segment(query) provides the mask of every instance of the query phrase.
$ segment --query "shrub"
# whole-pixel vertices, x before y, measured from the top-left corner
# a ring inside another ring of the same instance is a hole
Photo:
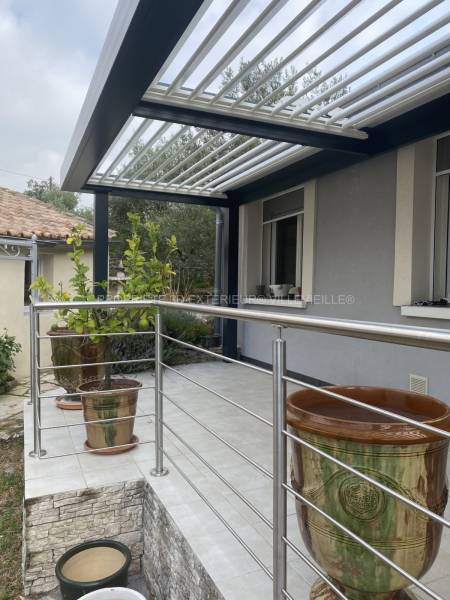
[[[202,336],[209,335],[214,331],[212,321],[199,318],[195,314],[170,310],[163,313],[163,332],[167,335],[194,345],[199,345]],[[112,361],[142,359],[149,357],[154,358],[154,336],[145,336],[133,335],[114,338],[112,345]],[[163,344],[164,360],[167,364],[172,365],[188,362],[193,359],[193,352],[172,341],[164,339]],[[118,364],[113,366],[113,373],[133,373],[153,368],[153,362],[140,362],[142,363]]]
[[[15,337],[8,335],[6,328],[1,336],[0,334],[0,393],[4,392],[8,389],[8,385],[13,379],[12,373],[14,370],[14,356],[21,351],[21,345],[15,341]]]
[[[128,336],[120,336],[113,338],[111,344],[111,360],[114,361],[144,359],[149,357],[154,358],[154,336],[150,335],[130,335]],[[117,364],[113,365],[112,370],[113,374],[127,374],[134,373],[150,369],[153,369],[153,361],[145,362],[122,364]]]
[[[211,321],[206,319],[200,318],[193,313],[181,312],[174,310],[166,310],[163,315],[163,328],[165,333],[170,336],[192,344],[199,344],[201,336],[210,335],[213,331],[213,326]]]
[[[180,312],[173,310],[163,312],[163,330],[166,335],[194,345],[199,345],[202,337],[213,333],[213,321],[201,318],[192,313]],[[164,361],[168,364],[179,364],[183,362],[189,362],[195,355],[192,350],[187,349],[180,345],[168,340],[164,340]]]

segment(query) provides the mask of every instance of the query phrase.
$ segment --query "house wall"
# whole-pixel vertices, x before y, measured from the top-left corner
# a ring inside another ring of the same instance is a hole
[[[22,345],[22,351],[16,356],[15,363],[16,368],[15,377],[29,376],[29,308],[24,305],[24,289],[25,261],[17,260],[0,260],[0,284],[2,291],[0,299],[0,331],[6,328],[9,334],[15,336],[17,341]],[[72,275],[72,265],[69,259],[67,249],[56,249],[51,252],[39,249],[39,254],[41,266],[41,272],[48,281],[56,285],[61,281],[65,289],[69,289],[69,280]],[[41,365],[51,364],[51,356],[49,340],[41,340]],[[53,321],[53,314],[42,314],[41,319],[41,332],[46,332],[50,327]],[[92,249],[86,247],[84,259],[92,271],[93,255]]]
[[[398,287],[401,244],[396,246],[396,214],[398,210],[398,185],[410,184],[398,162],[399,152],[393,151],[373,158],[316,180],[316,218],[313,287],[314,302],[305,308],[280,308],[246,305],[250,308],[294,314],[402,324],[416,326],[448,328],[450,321],[402,317],[400,306],[394,306],[394,276]],[[288,369],[331,383],[375,385],[409,388],[409,373],[427,376],[429,380],[429,393],[450,402],[450,388],[448,384],[448,354],[444,352],[418,349],[297,330],[286,330]],[[424,218],[424,206],[431,207],[432,189],[431,162],[428,158],[426,141],[411,154],[416,161],[414,174],[416,183],[406,195],[415,209],[415,219],[410,224],[410,237],[418,239],[424,252],[413,251],[406,280],[414,294],[425,278],[424,253],[428,259],[431,240],[431,219]],[[271,363],[271,339],[274,335],[272,327],[250,323],[241,324],[240,340],[243,356]],[[257,272],[259,256],[253,252],[241,266],[241,283],[246,282],[249,267]],[[245,235],[257,235],[255,219],[249,219]],[[245,224],[245,213],[256,214],[256,206],[242,207]],[[246,254],[247,242],[243,234],[241,238],[241,256]],[[404,228],[399,240],[404,242]],[[252,291],[243,287],[244,295]],[[405,181],[398,181],[398,172]]]

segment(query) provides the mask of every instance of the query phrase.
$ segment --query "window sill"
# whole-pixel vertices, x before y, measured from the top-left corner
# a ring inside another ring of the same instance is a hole
[[[273,298],[274,299],[266,298],[246,297],[241,300],[241,304],[246,305],[262,305],[267,306],[295,308],[306,309],[307,305],[307,301],[299,300],[279,299]]]
[[[401,316],[423,318],[439,319],[450,320],[450,305],[448,306],[401,306]]]

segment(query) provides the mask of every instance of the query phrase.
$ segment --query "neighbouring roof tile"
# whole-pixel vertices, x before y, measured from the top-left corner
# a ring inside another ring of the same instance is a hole
[[[82,223],[86,226],[82,237],[87,240],[94,240],[94,234],[93,227],[80,218],[70,213],[64,213],[53,206],[38,199],[31,197],[19,192],[0,187],[0,235],[13,237],[30,238],[34,234],[41,239],[63,240],[69,235],[72,226]],[[113,236],[114,232],[110,231],[109,236]]]

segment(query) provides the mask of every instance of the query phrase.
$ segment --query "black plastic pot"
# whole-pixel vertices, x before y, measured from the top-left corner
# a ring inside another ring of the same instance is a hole
[[[131,553],[128,547],[122,543],[114,540],[101,539],[82,543],[70,549],[61,556],[57,562],[55,570],[56,576],[59,582],[61,593],[63,600],[76,600],[86,594],[99,589],[113,587],[127,587],[128,583],[128,572],[131,561]],[[124,556],[124,563],[114,572],[104,578],[91,581],[85,581],[73,580],[64,574],[64,569],[67,565],[68,561],[83,551],[102,547],[112,548],[119,551]]]

